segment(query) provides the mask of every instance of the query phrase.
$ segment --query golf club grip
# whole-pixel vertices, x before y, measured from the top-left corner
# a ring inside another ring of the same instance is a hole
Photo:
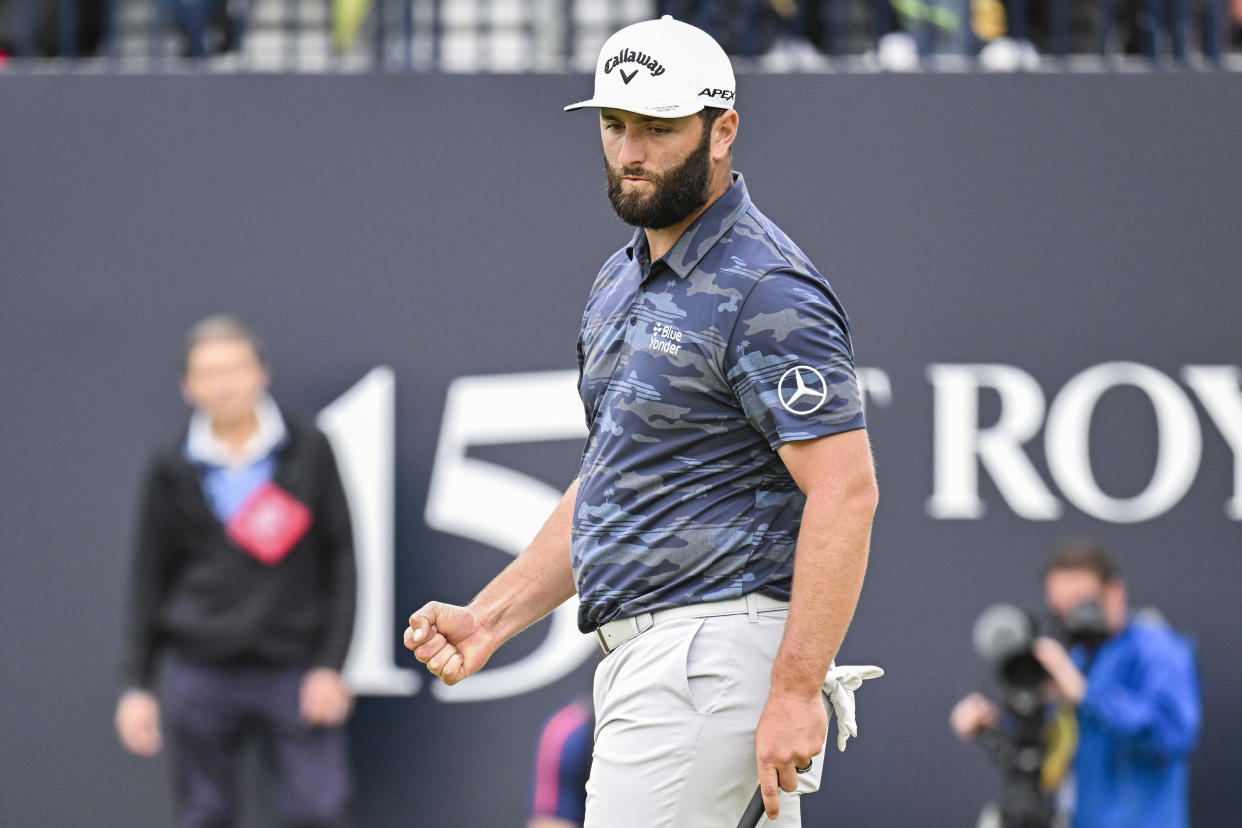
[[[762,796],[761,789],[757,787],[748,804],[736,828],[755,828],[765,813]]]

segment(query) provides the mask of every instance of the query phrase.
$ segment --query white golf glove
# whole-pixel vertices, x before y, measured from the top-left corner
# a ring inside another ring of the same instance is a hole
[[[854,693],[861,685],[864,680],[878,678],[884,674],[884,670],[876,666],[838,666],[834,664],[828,671],[823,686],[823,691],[828,697],[836,716],[838,733],[837,740],[839,751],[844,751],[849,738],[858,736],[855,708]]]

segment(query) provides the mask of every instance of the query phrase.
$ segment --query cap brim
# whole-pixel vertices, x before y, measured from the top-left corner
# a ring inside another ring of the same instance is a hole
[[[570,111],[586,108],[606,108],[624,110],[649,117],[662,118],[679,118],[694,114],[704,109],[704,104],[700,103],[664,104],[640,105],[632,101],[609,101],[592,98],[565,106],[563,111]]]

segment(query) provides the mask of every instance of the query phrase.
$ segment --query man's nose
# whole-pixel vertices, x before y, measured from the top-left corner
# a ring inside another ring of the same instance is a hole
[[[645,159],[645,149],[642,140],[627,131],[621,142],[618,154],[618,162],[623,168],[642,164]]]

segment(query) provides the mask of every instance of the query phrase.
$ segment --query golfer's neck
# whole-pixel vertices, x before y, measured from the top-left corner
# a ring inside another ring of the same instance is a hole
[[[681,222],[665,228],[648,228],[644,230],[648,243],[650,258],[653,262],[664,256],[674,245],[685,231],[717,200],[729,189],[732,183],[726,167],[726,174],[722,177],[717,175],[708,197],[702,205]]]

